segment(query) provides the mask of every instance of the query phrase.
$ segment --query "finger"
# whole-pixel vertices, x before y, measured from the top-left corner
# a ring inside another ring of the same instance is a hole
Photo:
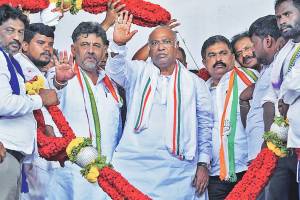
[[[111,9],[112,0],[109,0],[107,3],[107,8],[110,9]]]
[[[63,51],[63,63],[68,63],[68,55],[67,51]]]
[[[133,20],[133,16],[132,14],[129,16],[129,20],[127,21],[128,29],[130,32],[132,22]]]
[[[123,24],[127,24],[128,20],[129,18],[130,20],[129,12],[127,11],[125,11],[123,20]]]
[[[63,9],[63,12],[67,12],[72,8],[70,7]]]
[[[53,61],[55,66],[58,66],[60,64],[58,59],[57,56],[53,56]]]
[[[170,29],[172,29],[179,26],[181,24],[179,23],[173,23],[175,24],[171,24],[169,25]]]
[[[124,4],[119,5],[116,9],[115,7],[115,12],[118,13],[127,5]]]
[[[138,31],[139,30],[135,30],[129,33],[129,38],[131,39]]]
[[[175,22],[177,22],[177,19],[172,19],[165,25],[169,25]]]
[[[63,58],[63,52],[59,52],[59,62],[62,62]]]
[[[70,66],[73,66],[74,62],[74,58],[72,52],[69,57],[69,61],[68,62]]]
[[[111,5],[111,9],[113,10],[115,7],[120,1],[121,0],[118,0],[114,1]]]
[[[59,7],[57,7],[53,9],[52,8],[51,12],[61,12],[61,8]]]
[[[118,16],[118,22],[122,22],[124,17],[124,15],[126,11],[124,11],[120,12],[120,14]]]

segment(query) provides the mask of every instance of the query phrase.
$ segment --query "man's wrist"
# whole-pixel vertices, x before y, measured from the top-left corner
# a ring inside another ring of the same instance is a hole
[[[198,162],[197,165],[199,168],[201,166],[206,168],[209,169],[209,164],[205,162]]]

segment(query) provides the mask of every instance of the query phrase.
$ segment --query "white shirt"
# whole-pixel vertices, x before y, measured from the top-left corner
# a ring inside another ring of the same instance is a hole
[[[264,67],[260,73],[260,76],[257,81],[255,85],[255,88],[253,94],[253,100],[252,100],[250,109],[248,113],[247,118],[246,132],[248,136],[248,159],[249,161],[254,159],[260,151],[261,149],[261,145],[263,142],[264,127],[263,114],[263,108],[261,104],[262,99],[268,90],[269,87],[271,87],[271,80],[270,80],[272,65],[269,66],[265,67]]]
[[[26,91],[24,81],[22,77],[17,73],[20,89],[20,95],[16,95],[12,94],[12,90],[9,83],[10,75],[4,55],[0,52],[0,117],[0,140],[4,145],[5,148],[22,152],[26,154],[31,154],[33,150],[34,144],[34,139],[36,132],[36,124],[32,111],[42,108],[42,98],[38,95],[32,95],[30,96],[26,95]]]
[[[96,136],[90,100],[85,82],[83,76],[84,72],[80,72],[84,89],[83,94],[78,79],[76,76],[68,82],[68,85],[62,89],[57,91],[59,96],[60,104],[59,106],[74,132],[77,137],[90,137],[90,132],[91,132],[93,143],[96,147]],[[93,92],[95,99],[99,116],[101,133],[101,144],[102,154],[106,156],[109,162],[111,158],[114,150],[118,143],[121,136],[121,120],[119,107],[112,95],[104,85],[103,79],[105,75],[105,71],[100,71],[100,73],[96,85],[94,85],[88,75],[86,76]],[[49,83],[51,88],[55,88],[53,84],[53,78],[56,73],[52,72],[48,76]]]

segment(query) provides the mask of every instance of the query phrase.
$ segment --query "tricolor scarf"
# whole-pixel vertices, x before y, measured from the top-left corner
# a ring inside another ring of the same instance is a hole
[[[17,74],[18,72],[20,76],[21,75],[25,83],[25,77],[23,73],[22,69],[20,65],[12,56],[8,56],[5,51],[1,48],[0,49],[0,50],[3,54],[5,57],[8,69],[11,77],[9,82],[12,89],[12,94],[19,95],[20,95],[20,88],[18,79]]]
[[[238,79],[240,79],[245,86],[249,86],[257,80],[257,76],[251,70],[234,67],[230,74],[229,82],[226,94],[223,108],[223,112],[221,116],[220,131],[220,150],[219,154],[220,160],[220,180],[226,180],[234,183],[237,179],[235,172],[235,144],[234,146],[237,123],[237,114],[239,94],[239,88]],[[227,135],[227,137],[223,136]]]
[[[292,56],[290,60],[289,59],[289,64],[288,68],[286,72],[284,72],[284,67],[286,60],[286,59],[288,56],[293,50],[296,44],[291,40],[289,40],[286,44],[279,52],[275,58],[272,64],[273,66],[271,74],[271,79],[272,85],[274,89],[277,93],[277,95],[279,91],[285,75],[294,67],[296,59],[300,56],[300,45],[298,45],[294,51]]]
[[[104,78],[103,79],[104,86],[106,87],[107,91],[109,91],[113,97],[116,103],[121,107],[123,103],[123,101],[118,92],[116,87],[113,84],[111,79],[105,74]],[[75,62],[74,66],[74,70],[76,74],[80,84],[81,88],[83,88],[81,75],[80,74],[78,65]]]
[[[196,124],[196,93],[193,78],[190,73],[178,63],[176,64],[167,89],[167,114],[166,119],[159,119],[166,121],[166,131],[161,132],[166,132],[164,136],[166,145],[170,153],[180,159],[193,160],[196,153],[196,137],[197,133]],[[158,68],[153,69],[146,69],[150,71],[144,75],[141,81],[140,93],[141,97],[138,106],[134,129],[136,133],[140,133],[143,130],[148,128],[148,123],[151,110],[156,89],[158,78],[160,75]],[[195,118],[191,117],[195,115]]]

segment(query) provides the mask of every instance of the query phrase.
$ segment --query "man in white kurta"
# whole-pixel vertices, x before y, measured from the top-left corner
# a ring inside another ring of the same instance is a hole
[[[64,69],[56,67],[56,72],[50,73],[48,79],[51,86],[57,88],[60,101],[60,107],[64,115],[75,133],[76,137],[84,137],[91,138],[95,147],[98,133],[96,134],[94,117],[97,113],[99,120],[101,133],[100,134],[101,154],[107,157],[107,162],[110,162],[114,150],[121,136],[120,109],[121,100],[112,94],[114,91],[117,95],[116,87],[111,88],[107,85],[107,81],[114,85],[103,70],[98,71],[97,67],[107,44],[106,33],[98,23],[86,22],[82,22],[74,31],[72,37],[74,43],[72,46],[72,52],[75,57],[75,66],[76,74],[66,65]],[[49,199],[65,200],[92,199],[107,199],[106,195],[101,189],[97,183],[89,183],[80,173],[80,167],[67,161],[64,168],[54,170],[50,183],[50,187],[47,194]],[[97,108],[90,105],[94,99]],[[97,110],[96,114],[93,110]],[[88,88],[92,89],[89,92]]]
[[[275,108],[275,115],[280,115],[289,120],[289,127],[287,139],[287,148],[299,148],[300,147],[299,138],[299,132],[300,128],[299,123],[300,105],[298,88],[299,80],[298,76],[300,48],[300,31],[299,26],[300,16],[300,12],[299,8],[294,1],[277,1],[275,4],[275,13],[278,27],[280,30],[283,37],[289,41],[286,44],[279,52],[276,56],[272,64],[273,65],[271,75],[271,85],[266,96],[264,98],[262,103],[269,102],[274,104]],[[268,191],[265,198],[272,199],[277,199],[279,198],[284,200],[291,199],[298,199],[297,190],[297,186],[295,182],[297,174],[297,157],[294,153],[289,153],[287,156],[278,160],[277,166],[269,182]],[[290,149],[290,152],[294,152],[294,150]],[[286,13],[290,13],[287,16]]]
[[[231,45],[228,39],[220,35],[209,37],[203,44],[201,52],[203,60],[203,62],[211,77],[206,83],[209,88],[212,97],[213,111],[214,115],[213,122],[214,124],[212,134],[212,154],[210,176],[208,188],[209,196],[210,199],[219,200],[225,199],[231,190],[242,177],[247,168],[248,154],[247,136],[241,121],[239,106],[239,95],[245,88],[254,82],[251,77],[256,77],[255,73],[251,69],[233,67],[234,65],[234,54],[233,56]]]
[[[109,47],[113,54],[119,54],[109,58],[106,69],[110,76],[119,84],[125,88],[127,101],[127,119],[122,137],[114,153],[112,161],[114,168],[118,171],[133,185],[153,199],[206,199],[207,167],[209,163],[211,150],[211,136],[212,118],[210,96],[204,82],[189,72],[176,61],[176,41],[173,31],[166,27],[160,27],[154,30],[149,37],[150,55],[152,60],[150,62],[126,60],[126,45],[116,44],[115,33],[124,38],[129,30],[126,22],[121,20],[115,25],[114,40]],[[173,98],[181,99],[182,109],[176,111],[172,110],[174,105]],[[169,136],[175,125],[180,131],[176,138]],[[179,122],[170,124],[174,116],[179,111],[181,115]],[[180,97],[173,93],[180,87]],[[122,33],[122,27],[128,28]],[[174,87],[174,80],[179,82]],[[147,82],[152,86],[147,88]],[[203,194],[198,196],[197,192]]]

